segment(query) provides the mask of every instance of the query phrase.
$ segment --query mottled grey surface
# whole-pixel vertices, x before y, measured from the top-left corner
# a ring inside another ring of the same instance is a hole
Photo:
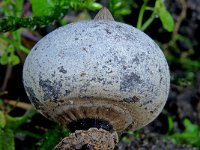
[[[77,22],[59,28],[46,36],[37,43],[33,48],[25,61],[23,73],[24,85],[30,99],[37,109],[46,116],[49,116],[51,120],[59,121],[59,115],[63,115],[61,109],[66,113],[76,106],[76,112],[83,111],[84,116],[76,115],[75,112],[68,114],[69,118],[65,116],[63,122],[67,123],[71,120],[75,120],[84,117],[88,117],[83,109],[87,107],[93,107],[102,110],[106,109],[116,111],[120,110],[119,115],[124,116],[124,128],[128,128],[135,129],[145,125],[152,121],[161,111],[166,101],[168,95],[170,80],[169,70],[164,56],[162,52],[155,42],[144,33],[131,26],[121,23],[113,21],[96,21],[91,21]],[[98,118],[98,111],[94,110],[94,117]],[[111,118],[107,117],[108,122]]]

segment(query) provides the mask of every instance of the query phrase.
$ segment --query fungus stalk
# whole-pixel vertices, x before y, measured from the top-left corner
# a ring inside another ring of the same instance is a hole
[[[117,133],[120,134],[129,130],[135,130],[143,127],[155,119],[159,114],[165,105],[169,91],[170,78],[168,65],[164,56],[160,48],[149,36],[137,29],[129,25],[115,21],[107,8],[102,8],[95,18],[89,21],[84,21],[68,24],[59,28],[42,38],[32,49],[25,61],[23,71],[23,81],[26,92],[30,100],[37,110],[47,118],[60,124],[67,127],[73,133],[68,137],[64,138],[55,148],[57,150],[71,150],[75,149],[96,150],[113,150],[118,141]]]
[[[118,142],[118,136],[117,132],[114,131],[113,133],[106,130],[102,128],[91,128],[87,130],[77,130],[68,137],[65,137],[55,148],[55,150],[68,150],[75,149],[94,150],[113,150],[115,146]],[[112,15],[109,10],[105,7],[103,7],[97,14],[94,19],[95,20],[109,20],[114,21],[114,19]]]
[[[64,138],[55,148],[55,150],[69,150],[76,149],[93,150],[112,150],[118,142],[118,136],[116,132],[112,133],[101,128],[99,129],[95,128],[91,128],[88,130],[77,130],[68,137]]]

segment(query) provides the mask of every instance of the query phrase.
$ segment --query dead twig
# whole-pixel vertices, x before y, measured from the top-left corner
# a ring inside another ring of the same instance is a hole
[[[7,87],[8,81],[10,78],[12,71],[12,66],[11,65],[7,65],[7,67],[4,79],[2,87],[2,91],[5,91]]]
[[[15,100],[10,100],[6,99],[4,100],[5,104],[8,104],[14,107],[15,108],[16,107],[26,110],[30,109],[32,106],[33,105],[23,102],[22,102]]]
[[[173,37],[177,35],[180,28],[181,24],[186,17],[187,11],[187,0],[179,0],[181,4],[182,10],[178,18],[177,19],[176,23],[175,24],[174,30],[173,31],[173,35],[172,33]]]
[[[112,133],[103,129],[91,128],[88,130],[78,130],[73,133],[68,137],[64,138],[55,148],[54,150],[66,150],[79,149],[98,150],[113,150],[115,146],[115,145],[118,141],[118,137],[116,132]]]

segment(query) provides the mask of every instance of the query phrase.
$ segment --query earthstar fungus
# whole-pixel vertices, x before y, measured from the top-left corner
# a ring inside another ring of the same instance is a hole
[[[25,62],[23,72],[23,81],[25,89],[30,100],[40,113],[50,119],[68,127],[75,134],[82,133],[90,135],[91,130],[98,133],[96,134],[107,132],[111,134],[107,136],[112,138],[116,145],[116,136],[112,136],[115,132],[120,133],[129,130],[135,130],[146,125],[155,119],[164,107],[169,91],[170,78],[168,65],[162,52],[156,43],[144,33],[137,29],[129,25],[115,21],[109,11],[104,7],[97,15],[94,20],[88,21],[77,22],[66,25],[50,33],[40,40],[32,49]],[[83,145],[88,143],[84,141]],[[74,136],[72,135],[68,140]]]

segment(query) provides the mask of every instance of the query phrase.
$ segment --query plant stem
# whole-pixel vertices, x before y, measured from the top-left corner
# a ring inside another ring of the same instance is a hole
[[[144,0],[144,2],[140,10],[138,19],[137,24],[137,28],[140,29],[141,29],[142,25],[142,24],[144,13],[146,9],[148,0]]]
[[[58,6],[56,7],[55,5],[54,11],[53,11],[51,16],[43,16],[37,17],[39,16],[31,17],[21,17],[9,16],[0,20],[0,33],[3,32],[14,31],[18,29],[23,27],[26,28],[30,28],[32,29],[44,27],[50,24],[54,23],[62,18],[66,12],[66,9],[62,9]]]
[[[2,35],[0,35],[0,38],[4,40],[10,44],[11,44],[16,48],[22,51],[27,54],[29,53],[29,49],[28,49],[20,44],[19,42],[16,42]]]
[[[6,125],[9,129],[13,129],[13,130],[17,128],[22,124],[32,117],[36,112],[37,111],[33,108],[30,108],[30,109],[26,111],[26,112],[23,116],[19,117],[12,117],[8,115],[6,115]]]
[[[118,136],[116,132],[112,133],[103,129],[91,128],[88,130],[76,130],[75,133],[70,134],[70,135],[62,140],[54,149],[55,150],[74,149],[89,149],[86,147],[90,147],[90,149],[99,149],[97,150],[104,149],[108,150],[114,149],[115,146],[118,142]]]
[[[155,18],[157,13],[156,14],[156,10],[155,8],[153,12],[150,17],[151,18],[147,18],[149,19],[144,23],[140,29],[143,31],[147,29],[148,26],[152,23]]]

